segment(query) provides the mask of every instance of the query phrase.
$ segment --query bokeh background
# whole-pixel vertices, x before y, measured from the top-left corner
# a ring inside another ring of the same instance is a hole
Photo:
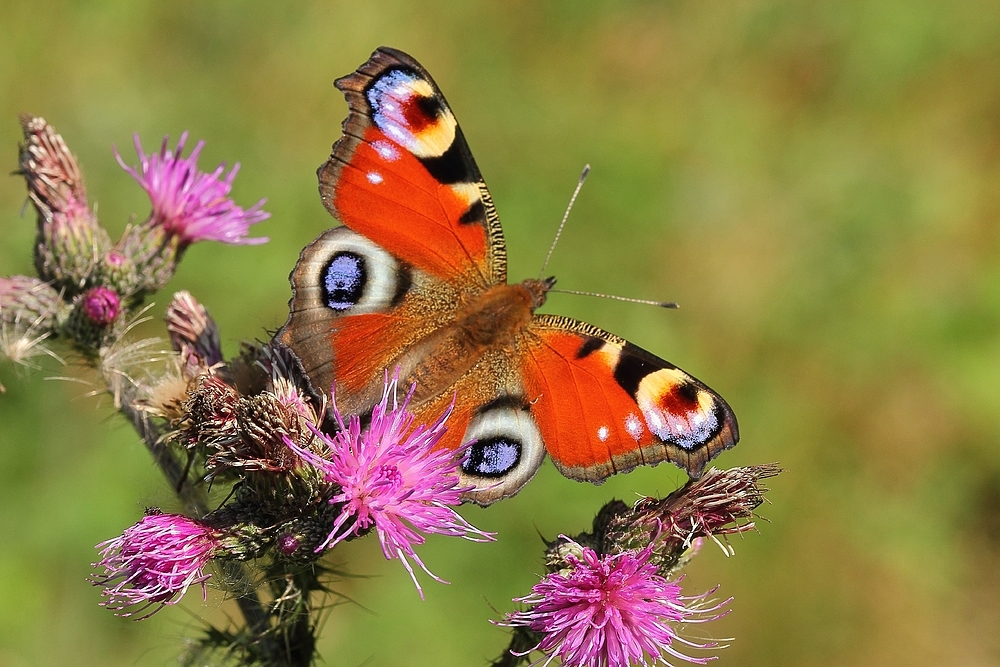
[[[338,135],[347,106],[330,82],[358,67],[380,43],[410,51],[434,74],[464,128],[505,225],[512,279],[535,276],[581,167],[594,167],[551,265],[564,287],[680,301],[679,312],[554,294],[545,310],[581,317],[614,331],[695,373],[725,396],[739,415],[743,443],[717,461],[724,466],[779,461],[788,471],[775,481],[760,532],[737,540],[734,558],[708,547],[687,570],[686,589],[735,596],[732,614],[704,630],[734,640],[717,665],[895,666],[1000,664],[1000,76],[1000,12],[992,2],[916,0],[829,2],[570,1],[336,2],[2,2],[0,11],[0,169],[15,170],[20,111],[45,116],[78,155],[101,220],[117,236],[132,215],[146,215],[146,197],[113,160],[113,144],[134,164],[130,136],[137,130],[148,147],[185,130],[207,141],[201,165],[240,161],[234,197],[245,206],[267,196],[269,245],[239,248],[206,243],[192,247],[170,288],[191,290],[219,320],[227,352],[283,323],[289,291],[287,277],[301,247],[332,223],[317,196],[314,172]],[[219,621],[231,610],[214,592],[205,606],[196,595],[142,623],[114,618],[86,582],[95,543],[121,533],[148,505],[175,506],[134,435],[87,386],[45,377],[87,374],[50,363],[34,373],[0,366],[0,554],[0,665],[169,665],[203,618]],[[320,646],[325,665],[482,665],[502,651],[507,635],[490,625],[543,571],[540,536],[583,530],[606,499],[671,491],[683,478],[672,466],[641,470],[597,487],[564,480],[549,463],[519,496],[490,508],[462,510],[477,526],[500,533],[495,545],[432,538],[420,554],[451,586],[426,581],[422,603],[398,563],[384,563],[373,538],[343,546],[331,558],[352,576],[333,583],[344,597],[327,616]],[[34,221],[19,177],[0,178],[0,275],[30,273]],[[163,332],[155,320],[141,334]]]

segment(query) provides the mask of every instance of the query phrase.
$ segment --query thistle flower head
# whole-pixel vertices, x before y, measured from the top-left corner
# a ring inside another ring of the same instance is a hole
[[[412,390],[400,404],[397,399],[397,379],[387,383],[381,402],[373,408],[370,425],[363,433],[358,416],[350,416],[346,422],[334,403],[334,413],[340,430],[332,436],[316,431],[319,441],[327,451],[321,456],[286,439],[286,444],[340,490],[329,501],[343,506],[328,536],[316,551],[321,550],[375,526],[386,559],[398,558],[410,574],[422,597],[422,592],[408,559],[412,559],[435,580],[442,581],[429,571],[414,551],[414,546],[422,544],[426,534],[436,533],[479,541],[493,540],[493,536],[473,527],[452,508],[462,501],[457,470],[459,458],[453,450],[435,448],[445,432],[450,409],[431,425],[412,425],[415,416],[407,410]]]
[[[718,537],[755,530],[754,511],[764,502],[767,489],[761,481],[777,475],[782,471],[775,463],[722,470],[711,468],[698,480],[692,480],[662,500],[650,498],[639,501],[625,522],[631,525],[624,532],[641,541],[648,540],[642,533],[659,535],[660,541],[656,548],[658,555],[663,556],[670,552],[677,554],[686,549],[698,538],[709,538],[716,542],[728,556],[734,553],[731,546],[721,541]],[[624,527],[620,525],[613,528],[612,533]]]
[[[164,605],[175,604],[192,584],[202,584],[203,597],[206,593],[204,583],[211,576],[204,573],[204,567],[220,548],[219,536],[211,529],[199,522],[181,515],[152,513],[125,531],[122,536],[97,544],[102,560],[93,566],[104,570],[91,578],[93,584],[104,587],[101,594],[104,599],[101,604],[123,616],[131,616],[153,608],[142,619],[159,610]]]
[[[690,597],[682,595],[680,585],[657,574],[655,565],[650,562],[651,548],[600,556],[593,549],[570,542],[579,555],[567,555],[568,568],[547,575],[533,587],[531,595],[514,600],[530,606],[524,611],[511,613],[499,624],[511,627],[525,627],[542,637],[533,650],[540,650],[549,656],[548,660],[559,658],[565,667],[628,667],[666,661],[666,655],[697,664],[704,664],[715,657],[692,657],[678,650],[677,643],[697,650],[718,647],[714,642],[698,643],[681,637],[679,627],[685,624],[713,620],[726,613],[722,609],[729,601],[713,604],[704,600],[708,594]]]
[[[238,163],[223,177],[226,164],[222,164],[211,174],[197,170],[197,159],[204,145],[204,141],[198,143],[188,157],[181,157],[188,135],[185,131],[173,152],[168,147],[168,137],[164,138],[159,152],[146,155],[136,134],[135,147],[140,160],[139,168],[128,167],[116,151],[116,156],[122,168],[132,176],[149,195],[153,209],[150,223],[179,238],[184,245],[203,240],[213,240],[233,244],[258,244],[266,242],[266,238],[247,238],[249,226],[269,218],[270,214],[261,210],[263,199],[248,209],[237,206],[228,196],[239,167]]]

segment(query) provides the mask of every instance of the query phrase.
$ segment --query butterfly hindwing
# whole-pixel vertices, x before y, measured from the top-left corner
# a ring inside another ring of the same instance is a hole
[[[451,320],[459,295],[457,288],[409,265],[390,254],[370,240],[346,227],[338,227],[326,231],[303,250],[290,278],[293,288],[289,317],[277,337],[297,358],[317,394],[328,396],[336,385],[339,405],[346,411],[361,412],[368,409],[381,397],[383,370],[407,363],[407,355],[419,342]]]
[[[716,392],[674,365],[592,325],[558,316],[536,314],[522,343],[522,374],[533,412],[554,463],[568,477],[595,482],[636,467],[670,461],[685,469],[692,477],[698,477],[709,460],[738,441],[738,426],[732,410]]]
[[[400,51],[383,47],[355,72],[334,84],[345,94],[351,113],[344,122],[342,138],[335,144],[330,158],[319,170],[320,190],[324,204],[338,220],[404,261],[441,279],[470,289],[506,282],[505,242],[493,203],[455,117],[433,79],[415,60]]]
[[[517,493],[535,474],[543,462],[547,450],[518,372],[516,357],[497,349],[485,355],[445,393],[415,408],[416,423],[430,423],[453,403],[453,409],[448,421],[448,430],[439,445],[451,449],[466,447],[459,472],[461,486],[465,488],[463,498],[484,506]]]

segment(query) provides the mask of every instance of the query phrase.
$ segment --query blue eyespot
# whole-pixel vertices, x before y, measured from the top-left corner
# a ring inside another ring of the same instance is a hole
[[[496,436],[490,438],[482,439],[472,444],[467,451],[467,456],[462,465],[462,469],[466,474],[484,477],[500,477],[516,467],[520,460],[522,447],[520,441],[507,436]]]
[[[362,256],[353,252],[343,251],[335,254],[331,259],[323,272],[323,282],[324,300],[329,308],[340,311],[348,309],[357,304],[362,298],[367,281],[365,263]]]

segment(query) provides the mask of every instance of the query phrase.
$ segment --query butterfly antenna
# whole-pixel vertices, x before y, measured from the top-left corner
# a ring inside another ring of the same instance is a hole
[[[680,305],[675,302],[670,302],[640,299],[600,293],[571,290],[555,289],[550,289],[549,292],[553,292],[586,296],[590,296],[641,304],[654,306],[671,309],[678,309]]]
[[[590,171],[590,165],[586,164],[583,169],[577,185],[567,207],[558,229],[541,269],[539,273],[539,280],[541,280],[556,245],[560,237],[574,203]]]

